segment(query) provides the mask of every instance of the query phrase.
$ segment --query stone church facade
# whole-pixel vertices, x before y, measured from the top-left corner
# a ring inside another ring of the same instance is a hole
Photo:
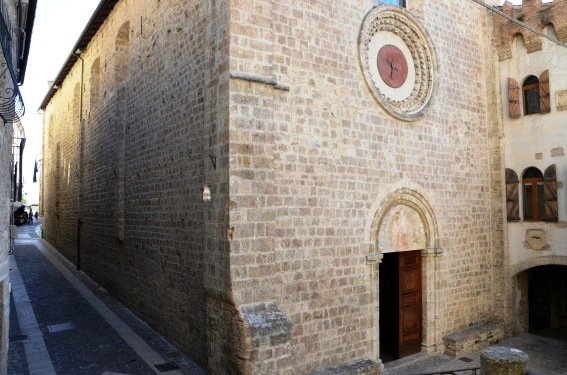
[[[506,207],[506,167],[499,56],[496,51],[494,14],[473,1],[451,0],[440,2],[417,0],[385,5],[373,0],[303,1],[178,1],[102,0],[43,101],[44,133],[42,202],[46,240],[212,374],[308,374],[330,369],[379,373],[386,358],[400,358],[420,351],[459,354],[492,343],[516,330]]]

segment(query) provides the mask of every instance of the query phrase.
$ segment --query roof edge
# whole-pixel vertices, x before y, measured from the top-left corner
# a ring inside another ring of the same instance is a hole
[[[101,0],[77,41],[71,51],[65,62],[50,86],[47,93],[42,102],[38,110],[44,110],[47,106],[55,94],[57,90],[62,84],[70,71],[78,59],[77,55],[74,53],[79,49],[84,50],[88,45],[115,6],[120,0]]]
[[[26,37],[23,54],[20,64],[20,69],[18,75],[18,81],[20,85],[23,85],[26,71],[28,58],[30,49],[31,41],[35,19],[37,3],[37,0],[30,0],[29,3],[26,26]]]

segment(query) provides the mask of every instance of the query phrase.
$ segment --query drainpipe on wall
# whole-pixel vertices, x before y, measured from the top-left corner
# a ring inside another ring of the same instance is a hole
[[[81,71],[80,94],[80,101],[79,124],[80,128],[79,141],[79,186],[78,209],[78,219],[77,248],[77,252],[76,269],[80,271],[81,265],[80,266],[81,245],[81,232],[83,224],[82,217],[82,194],[83,172],[83,95],[84,73],[84,61],[81,55],[84,52],[80,49],[77,49],[74,54],[81,62]]]
[[[19,175],[18,180],[17,199],[14,200],[20,202],[22,201],[23,175],[23,152],[25,145],[26,141],[24,137],[20,142],[19,153]]]

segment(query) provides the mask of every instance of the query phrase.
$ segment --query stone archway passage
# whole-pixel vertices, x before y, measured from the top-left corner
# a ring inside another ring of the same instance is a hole
[[[519,294],[516,304],[516,329],[521,332],[529,331],[531,333],[563,340],[567,339],[567,266],[559,265],[544,265],[528,269],[516,275],[516,288]]]

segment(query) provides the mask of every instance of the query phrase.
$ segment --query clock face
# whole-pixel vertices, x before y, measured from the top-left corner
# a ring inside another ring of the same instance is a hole
[[[395,34],[387,31],[378,31],[372,37],[367,45],[368,57],[368,76],[372,84],[380,93],[380,97],[395,102],[401,102],[410,98],[414,90],[416,81],[416,71],[413,57],[410,50],[402,38]]]
[[[377,58],[377,67],[381,78],[390,88],[400,88],[405,82],[408,75],[408,66],[407,61],[402,51],[398,47],[388,44],[380,48]]]
[[[359,40],[359,55],[361,66],[367,85],[380,105],[393,116],[404,121],[414,121],[423,115],[433,92],[436,64],[432,46],[427,34],[420,24],[405,9],[391,6],[377,6],[368,13],[363,23]]]

